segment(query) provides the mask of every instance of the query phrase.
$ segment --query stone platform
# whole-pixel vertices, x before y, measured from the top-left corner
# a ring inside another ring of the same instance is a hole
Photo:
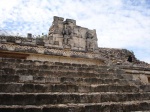
[[[37,47],[31,46],[27,46],[19,45],[15,43],[7,43],[5,42],[0,44],[0,56],[3,57],[12,57],[21,59],[32,60],[46,61],[55,62],[71,63],[82,64],[87,64],[94,65],[105,64],[105,60],[97,53],[92,52],[88,52],[72,51],[68,49],[62,50],[63,49],[58,49],[46,48],[43,46],[35,46]]]

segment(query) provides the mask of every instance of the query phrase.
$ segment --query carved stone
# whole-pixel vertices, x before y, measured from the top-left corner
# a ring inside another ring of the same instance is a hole
[[[36,39],[32,38],[28,39],[23,43],[25,43],[31,45],[36,45]]]
[[[96,30],[88,30],[87,33],[87,49],[90,51],[96,50],[98,47],[97,43],[97,39]]]
[[[95,52],[98,48],[97,43],[97,39],[96,30],[90,30],[87,28],[81,27],[76,25],[76,21],[72,19],[66,19],[66,21],[64,21],[64,18],[60,17],[58,17],[54,16],[54,20],[51,27],[50,27],[48,35],[48,38],[45,39],[45,46],[49,46],[59,48],[68,48],[72,50],[83,51],[90,51]]]

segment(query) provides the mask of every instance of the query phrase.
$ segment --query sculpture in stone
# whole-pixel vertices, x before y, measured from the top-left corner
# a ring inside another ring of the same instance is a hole
[[[87,51],[94,51],[98,49],[97,43],[97,39],[96,30],[90,30],[87,28],[81,27],[76,25],[76,21],[72,19],[66,19],[66,21],[64,21],[64,18],[60,17],[58,17],[54,16],[54,20],[51,27],[50,26],[48,37],[46,41],[46,46],[50,46],[60,48],[68,48],[72,50]]]

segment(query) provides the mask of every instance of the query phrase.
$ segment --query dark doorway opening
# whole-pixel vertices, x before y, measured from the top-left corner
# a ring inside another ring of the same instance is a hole
[[[128,56],[128,60],[126,61],[131,62],[132,62],[132,56],[130,56],[132,55]]]

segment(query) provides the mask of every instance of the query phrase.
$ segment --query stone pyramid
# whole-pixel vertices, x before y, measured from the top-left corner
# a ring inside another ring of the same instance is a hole
[[[27,37],[9,36],[0,35],[0,112],[150,112],[150,65],[144,62],[137,60],[133,53],[125,49],[121,49],[99,48],[97,45],[97,39],[96,30],[92,30],[76,25],[76,21],[71,19],[66,19],[64,22],[64,18],[55,16],[51,27],[50,27],[48,35],[44,35],[41,37],[33,38],[31,33]]]

